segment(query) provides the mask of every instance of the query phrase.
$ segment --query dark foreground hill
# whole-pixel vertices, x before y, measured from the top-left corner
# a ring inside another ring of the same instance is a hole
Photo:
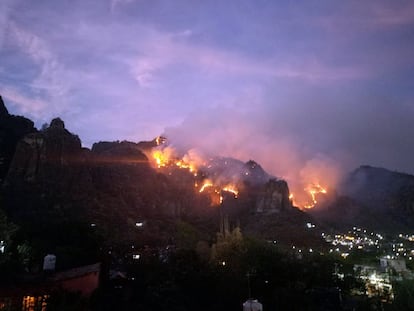
[[[325,221],[336,227],[348,228],[355,225],[362,226],[378,230],[393,232],[411,232],[414,225],[414,176],[406,174],[390,171],[386,169],[367,166],[361,166],[346,177],[341,184],[338,189],[339,196],[325,205],[311,212],[314,216],[323,221]]]

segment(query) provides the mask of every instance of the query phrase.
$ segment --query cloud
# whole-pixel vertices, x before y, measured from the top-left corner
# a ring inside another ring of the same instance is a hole
[[[400,27],[414,24],[414,3],[410,1],[407,1],[402,3],[384,3],[376,2],[370,6],[372,17],[372,21],[375,25],[383,28],[386,27]]]
[[[247,160],[251,158],[259,160],[270,172],[282,177],[300,179],[303,168],[317,166],[318,161],[325,163],[351,162],[366,161],[408,169],[411,165],[405,154],[413,154],[405,142],[406,135],[396,135],[402,125],[405,134],[411,131],[405,115],[410,115],[400,103],[404,101],[412,104],[414,86],[412,72],[414,46],[410,37],[412,5],[348,2],[327,5],[323,4],[286,5],[282,3],[258,5],[248,1],[236,6],[224,2],[217,6],[207,2],[153,2],[122,0],[100,2],[85,0],[73,4],[12,2],[0,7],[0,24],[7,20],[6,32],[0,31],[1,87],[9,92],[16,114],[28,113],[39,119],[61,116],[70,128],[89,143],[103,139],[152,139],[166,126],[171,128],[167,132],[177,138],[186,136],[185,145],[204,143],[207,149]],[[385,99],[396,99],[393,109],[399,113],[390,112]],[[397,150],[403,150],[404,159],[395,161]],[[373,124],[379,114],[383,120],[383,125]],[[388,121],[396,130],[383,126]],[[365,141],[376,141],[374,147]]]
[[[117,7],[129,4],[135,1],[136,0],[110,0],[110,8],[111,12],[113,12],[115,11]]]
[[[37,96],[43,96],[43,100],[50,103],[46,106],[42,107],[56,113],[63,111],[66,102],[64,99],[68,94],[70,90],[70,82],[67,78],[67,72],[63,66],[55,55],[50,46],[44,39],[37,35],[16,25],[12,21],[9,25],[9,39],[18,46],[19,50],[28,56],[32,63],[37,66],[37,74],[35,78],[30,81],[31,92]],[[38,109],[37,113],[41,113]]]
[[[22,50],[32,58],[35,62],[40,63],[48,62],[53,60],[53,57],[46,43],[39,37],[29,32],[24,30],[16,25],[16,24],[11,22],[9,24],[10,38],[15,41],[18,46]]]
[[[141,43],[145,52],[137,56],[135,60],[129,61],[130,71],[141,87],[153,87],[162,77],[163,72],[174,66],[186,66],[202,75],[215,76],[227,76],[233,79],[239,79],[244,76],[250,79],[269,79],[276,78],[281,79],[302,80],[314,83],[323,83],[332,81],[365,79],[371,75],[363,66],[346,66],[330,65],[315,58],[310,58],[306,56],[300,61],[288,58],[280,59],[271,58],[267,59],[250,58],[238,52],[228,51],[215,47],[196,45],[187,40],[177,40],[177,34],[151,32],[152,35]],[[185,30],[185,38],[191,37],[192,31]],[[182,39],[180,34],[178,38]]]
[[[4,39],[7,33],[7,28],[8,20],[11,8],[10,9],[11,3],[11,1],[3,0],[5,1],[0,2],[0,50],[3,46]]]
[[[22,93],[12,88],[6,87],[0,85],[0,94],[6,99],[6,104],[9,102],[14,105],[18,107],[18,110],[22,112],[24,115],[37,118],[42,118],[42,113],[49,105],[41,99],[23,95]]]

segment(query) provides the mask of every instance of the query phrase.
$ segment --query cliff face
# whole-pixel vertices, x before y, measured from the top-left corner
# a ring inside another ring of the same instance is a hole
[[[47,129],[37,132],[28,134],[21,139],[17,145],[11,165],[3,185],[4,206],[11,217],[19,223],[29,223],[33,227],[73,220],[97,224],[114,237],[125,235],[134,227],[136,222],[144,219],[161,217],[173,219],[191,214],[199,204],[191,182],[176,184],[172,178],[156,172],[150,165],[147,158],[140,149],[138,144],[127,142],[103,142],[95,144],[91,150],[82,148],[80,139],[66,129],[63,121],[55,118]]]
[[[85,156],[82,151],[80,139],[65,129],[63,121],[59,119],[54,119],[51,123],[50,127],[42,131],[29,134],[22,138],[18,143],[13,161],[10,167],[8,177],[5,183],[12,183],[22,181],[29,182],[42,182],[48,180],[53,181],[54,186],[60,184],[68,177],[67,174],[73,167],[85,160]]]
[[[147,221],[147,230],[140,236],[149,240],[155,236],[168,241],[171,232],[163,229],[178,219],[199,219],[216,224],[219,211],[229,214],[233,221],[248,223],[251,214],[268,216],[275,213],[290,215],[291,208],[287,183],[281,180],[272,179],[255,161],[244,162],[229,158],[212,158],[210,163],[203,168],[196,177],[186,169],[180,169],[174,165],[159,170],[152,168],[146,155],[159,145],[158,138],[150,142],[135,143],[131,142],[101,142],[94,144],[91,150],[82,147],[79,137],[68,131],[60,118],[52,120],[49,127],[39,131],[35,130],[31,121],[21,117],[10,116],[2,103],[0,109],[0,118],[7,121],[0,123],[1,144],[9,146],[5,154],[8,160],[7,165],[2,164],[4,178],[2,186],[3,207],[11,218],[21,225],[33,227],[32,231],[41,230],[50,230],[55,233],[63,225],[73,221],[102,228],[110,238],[126,240],[135,235],[135,223],[143,220]],[[223,193],[223,201],[219,209],[218,203],[212,204],[212,200],[208,193],[199,193],[194,184],[210,178],[223,183],[236,183],[241,193],[237,199],[232,193]]]
[[[257,197],[256,204],[256,212],[261,213],[278,213],[283,211],[287,211],[293,207],[289,199],[289,191],[288,186],[286,182],[282,180],[271,179],[263,186],[261,191]]]
[[[59,119],[54,119],[48,128],[42,131],[28,134],[19,141],[6,178],[3,184],[3,191],[8,212],[22,221],[32,221],[36,224],[36,219],[41,215],[48,219],[55,221],[62,217],[74,214],[78,211],[86,193],[91,192],[90,175],[87,165],[88,154],[81,147],[81,143],[78,137],[65,129],[63,121]]]
[[[10,115],[7,110],[0,95],[0,184],[2,183],[7,173],[15,151],[18,141],[27,134],[35,132],[36,130],[32,121],[23,117]]]

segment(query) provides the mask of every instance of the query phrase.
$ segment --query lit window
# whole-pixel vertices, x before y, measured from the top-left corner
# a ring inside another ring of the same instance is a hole
[[[24,296],[22,302],[22,311],[33,311],[37,310],[42,311],[46,311],[47,309],[47,301],[50,296],[48,295],[45,295],[41,296]]]

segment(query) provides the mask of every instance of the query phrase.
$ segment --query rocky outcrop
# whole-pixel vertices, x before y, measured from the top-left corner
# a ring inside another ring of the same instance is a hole
[[[8,167],[2,190],[4,206],[11,218],[19,224],[25,223],[37,229],[43,226],[58,228],[64,222],[75,220],[87,224],[92,223],[104,229],[110,237],[127,239],[136,222],[151,219],[147,223],[149,227],[157,219],[159,227],[178,219],[213,219],[219,211],[230,216],[234,220],[247,221],[252,213],[257,215],[286,212],[291,207],[287,183],[281,180],[272,179],[255,161],[244,162],[231,158],[215,157],[202,167],[196,177],[188,170],[173,166],[155,170],[150,164],[147,155],[151,154],[151,149],[165,142],[165,138],[159,137],[149,142],[136,143],[125,141],[95,143],[90,150],[82,147],[79,137],[66,129],[65,124],[60,118],[53,119],[48,127],[36,132],[31,121],[23,118],[10,116],[4,105],[0,105],[1,117],[19,123],[15,132],[13,149],[10,153],[10,160],[14,156]],[[231,192],[214,193],[218,201],[212,209],[210,196],[207,192],[202,194],[194,188],[194,184],[210,178],[219,186],[234,185],[241,191],[237,197]]]
[[[30,133],[37,132],[32,121],[23,117],[19,116],[10,115],[0,95],[0,185],[1,185],[9,169],[18,141],[27,134]]]
[[[40,225],[46,221],[49,224],[75,218],[83,222],[97,224],[105,229],[112,236],[126,235],[135,228],[135,222],[143,219],[164,218],[174,219],[189,213],[198,204],[193,204],[196,196],[193,190],[193,183],[177,184],[170,178],[157,172],[150,166],[148,159],[136,144],[131,142],[102,142],[94,144],[91,151],[81,147],[80,139],[66,129],[63,121],[58,118],[53,120],[48,128],[25,136],[19,142],[3,188],[6,208],[13,219]]]
[[[93,193],[93,188],[90,182],[91,178],[87,164],[88,152],[82,149],[80,139],[65,129],[63,121],[59,119],[54,119],[48,128],[38,132],[27,134],[18,143],[6,178],[3,185],[3,191],[5,206],[11,216],[24,222],[29,221],[36,225],[39,217],[43,218],[42,222],[47,220],[53,224],[63,219],[70,217],[83,210],[84,204],[89,194]]]
[[[42,131],[26,135],[18,143],[13,161],[10,167],[7,182],[22,180],[26,182],[42,182],[48,180],[58,183],[68,177],[67,170],[73,169],[73,166],[81,162],[85,159],[81,146],[81,142],[79,138],[65,129],[63,121],[58,118],[52,121],[49,127]]]
[[[288,186],[286,182],[282,180],[270,179],[262,188],[262,190],[258,193],[256,201],[256,213],[275,213],[289,210],[292,206],[289,197],[289,191]]]
[[[9,115],[8,111],[4,104],[2,97],[0,95],[0,117],[4,116]]]

